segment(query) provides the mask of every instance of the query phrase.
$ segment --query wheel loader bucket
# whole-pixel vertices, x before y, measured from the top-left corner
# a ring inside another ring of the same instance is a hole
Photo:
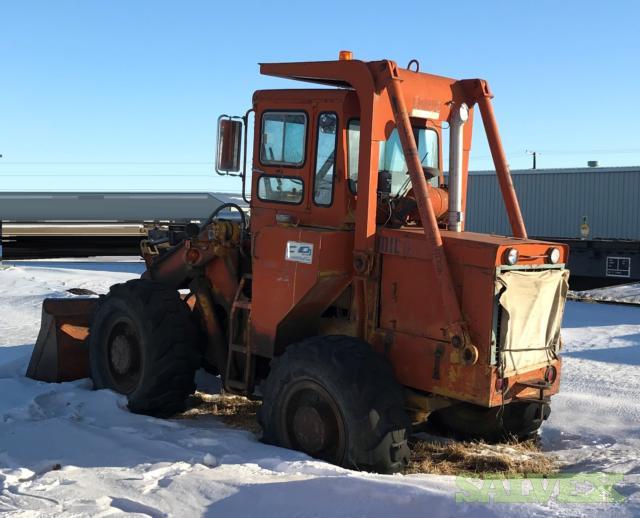
[[[49,382],[58,382],[69,381],[89,377],[89,353],[86,339],[89,333],[90,320],[97,306],[98,298],[71,298],[69,299],[45,299],[43,303],[41,327],[27,371],[27,377],[37,380]]]

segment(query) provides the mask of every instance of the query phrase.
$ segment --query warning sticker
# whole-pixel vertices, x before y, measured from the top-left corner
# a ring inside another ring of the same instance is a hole
[[[313,243],[308,243],[292,241],[287,241],[285,259],[289,261],[297,262],[307,264],[311,264],[313,259]]]
[[[630,277],[631,272],[630,265],[631,257],[616,257],[608,256],[606,259],[606,277]]]

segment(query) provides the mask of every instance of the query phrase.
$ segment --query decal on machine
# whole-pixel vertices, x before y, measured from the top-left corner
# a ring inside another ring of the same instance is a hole
[[[313,260],[313,243],[308,243],[292,241],[288,241],[286,247],[285,260],[307,264],[311,264]]]

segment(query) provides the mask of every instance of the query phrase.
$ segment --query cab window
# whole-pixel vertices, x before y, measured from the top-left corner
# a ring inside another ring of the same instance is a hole
[[[262,125],[260,155],[260,163],[267,165],[283,165],[295,167],[301,167],[305,160],[305,144],[307,117],[304,112],[277,112],[265,112],[262,117]]]
[[[304,185],[302,179],[295,177],[289,177],[266,175],[262,175],[258,181],[258,198],[263,201],[278,203],[299,204],[302,202],[304,193]]]
[[[332,203],[334,179],[334,171],[337,140],[337,127],[338,121],[336,113],[321,113],[318,118],[315,171],[314,178],[314,204],[322,206],[330,206]]]
[[[391,194],[398,194],[409,180],[408,171],[397,129],[394,129],[387,140],[380,143],[378,171],[386,173],[391,185]],[[422,165],[426,167],[439,168],[438,149],[438,135],[435,130],[428,128],[418,128],[414,127],[413,131]],[[360,135],[360,125],[358,120],[352,120],[349,124],[347,133],[348,147],[348,162],[349,184],[353,193],[357,193],[358,166]],[[439,178],[435,177],[430,180],[433,186],[437,187]]]
[[[379,163],[378,172],[386,172],[391,182],[391,190],[390,194],[397,195],[401,193],[410,182],[410,180],[404,154],[397,129],[394,129],[388,140],[380,142]],[[414,126],[413,131],[418,150],[418,153],[423,167],[438,168],[438,136],[435,130],[424,128],[415,128]],[[438,186],[439,178],[436,176],[429,180],[434,187]]]
[[[355,194],[357,191],[358,167],[360,136],[360,120],[351,120],[348,125],[347,136],[347,145],[348,149],[347,153],[348,157],[348,169],[349,189]]]

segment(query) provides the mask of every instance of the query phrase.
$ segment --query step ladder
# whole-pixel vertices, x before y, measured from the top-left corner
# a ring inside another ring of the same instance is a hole
[[[251,286],[252,274],[244,274],[241,279],[231,308],[229,322],[229,339],[227,361],[225,376],[225,389],[233,393],[250,394],[253,390],[253,376],[254,364],[250,341],[251,307],[251,301],[246,292],[247,288]]]

